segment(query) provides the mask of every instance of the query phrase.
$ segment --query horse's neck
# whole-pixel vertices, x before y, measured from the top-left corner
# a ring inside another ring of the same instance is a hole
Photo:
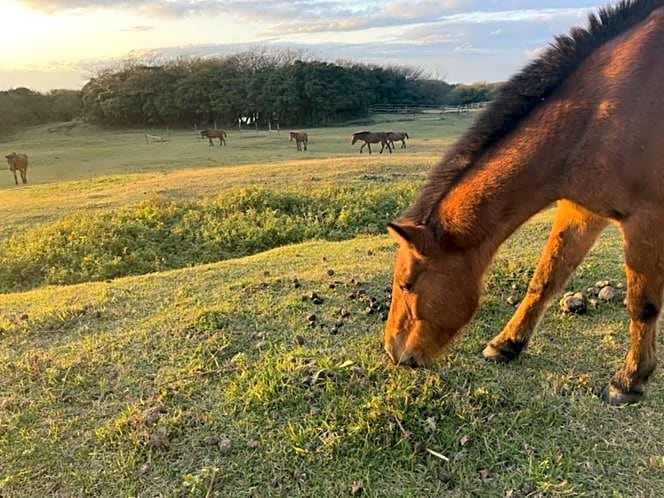
[[[458,247],[486,247],[493,251],[515,230],[530,217],[558,199],[567,198],[586,204],[594,203],[588,183],[598,178],[598,173],[605,170],[593,169],[593,164],[603,159],[595,157],[607,148],[604,137],[620,130],[620,119],[610,113],[605,120],[602,109],[612,102],[635,102],[634,74],[638,72],[643,81],[638,83],[638,91],[658,96],[655,86],[660,81],[658,60],[664,36],[664,9],[660,9],[644,24],[599,48],[565,81],[557,91],[523,118],[511,132],[491,146],[478,157],[462,179],[443,198],[436,211],[444,230]],[[657,122],[657,116],[649,116],[645,122]],[[604,79],[609,69],[612,80],[607,83]],[[648,108],[657,112],[658,106],[653,104]],[[648,133],[644,126],[639,132]],[[628,109],[622,113],[636,112]],[[649,110],[639,109],[642,114]],[[603,131],[597,136],[596,129]],[[625,149],[629,143],[620,146]],[[652,102],[660,102],[653,97]]]
[[[561,197],[564,177],[564,155],[567,151],[551,146],[561,139],[557,131],[548,130],[544,120],[536,120],[536,126],[522,126],[505,139],[492,147],[472,166],[472,170],[444,197],[438,209],[438,215],[445,232],[458,247],[472,247],[483,246],[494,252],[507,237],[530,217]]]

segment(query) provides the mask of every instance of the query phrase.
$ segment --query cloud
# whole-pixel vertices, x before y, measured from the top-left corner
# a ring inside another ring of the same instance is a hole
[[[154,30],[154,26],[138,25],[134,25],[136,26],[132,26],[119,30],[122,32],[146,32]]]
[[[21,4],[29,8],[49,14],[53,14],[65,11],[80,11],[106,9],[125,10],[130,10],[142,15],[165,17],[170,17],[207,12],[229,2],[213,0],[176,0],[172,1],[156,0],[18,0]]]
[[[84,15],[91,10],[106,9],[124,10],[131,13],[136,22],[120,31],[140,33],[160,30],[160,17],[173,20],[174,16],[185,16],[190,21],[196,21],[197,15],[230,17],[251,30],[262,44],[276,50],[292,49],[305,51],[317,58],[331,61],[348,59],[376,64],[401,64],[421,67],[432,74],[445,75],[453,82],[494,81],[506,79],[531,59],[558,34],[567,32],[570,26],[584,24],[589,8],[604,4],[606,0],[362,0],[212,0],[20,0],[23,5],[45,12],[75,11]],[[156,50],[139,50],[115,59],[81,61],[72,70],[89,77],[101,68],[120,64],[128,58],[156,61],[164,61],[184,56],[208,57],[224,55],[256,47],[258,42],[248,43],[179,45]]]
[[[538,11],[542,12],[563,9],[582,9],[603,4],[602,0],[402,0],[367,0],[360,2],[352,0],[155,0],[18,0],[23,6],[51,14],[63,11],[80,11],[100,9],[130,10],[143,15],[171,17],[185,15],[228,15],[273,26],[289,26],[290,30],[298,30],[296,25],[303,25],[300,31],[309,32],[316,30],[338,30],[361,29],[372,26],[385,26],[437,21],[446,16],[477,13],[483,13],[490,18],[500,12]]]

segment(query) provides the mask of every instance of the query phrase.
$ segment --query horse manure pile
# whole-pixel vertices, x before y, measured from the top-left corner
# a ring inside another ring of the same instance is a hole
[[[601,303],[605,303],[612,302],[624,286],[620,282],[614,285],[608,280],[603,280],[595,283],[595,285],[588,287],[585,292],[567,292],[563,297],[559,303],[560,307],[564,312],[574,314],[583,314],[587,312],[588,308],[597,309]]]
[[[371,292],[367,285],[353,277],[347,280],[332,279],[337,275],[335,271],[329,267],[326,271],[320,286],[325,286],[330,291],[329,295],[325,295],[318,289],[312,290],[301,296],[301,301],[313,305],[306,311],[305,322],[310,328],[328,329],[332,335],[336,335],[356,316],[372,317],[381,321],[386,321],[391,301],[391,288],[385,288],[383,297],[376,292]],[[303,288],[303,283],[295,277],[292,281],[293,288],[298,289]],[[302,341],[294,340],[295,344],[304,343],[303,338]]]
[[[560,302],[561,309],[566,312],[574,314],[583,314],[587,312],[588,301],[585,295],[581,292],[567,292],[564,296]]]

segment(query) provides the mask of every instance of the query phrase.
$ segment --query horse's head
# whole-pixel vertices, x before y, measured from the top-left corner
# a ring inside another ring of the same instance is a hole
[[[468,251],[462,251],[440,239],[430,227],[409,222],[396,222],[389,225],[388,231],[400,246],[396,256],[392,288],[392,300],[385,331],[385,348],[393,362],[416,366],[422,366],[439,354],[458,332],[470,319],[479,301],[482,270],[475,263],[476,258]]]
[[[14,151],[13,153],[6,155],[5,157],[10,168],[11,169],[12,164],[15,159],[16,159],[17,155]]]
[[[295,137],[295,133],[291,132],[289,134],[289,141],[293,141]]]
[[[200,138],[206,138],[207,134],[208,134],[208,130],[201,130],[200,133]]]
[[[410,138],[407,132],[404,132],[404,136],[407,140],[408,139]]]
[[[359,139],[357,134],[353,134],[351,138],[351,145],[354,145]]]

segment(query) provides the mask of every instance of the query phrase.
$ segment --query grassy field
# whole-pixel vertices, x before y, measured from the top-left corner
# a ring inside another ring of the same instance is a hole
[[[385,308],[395,244],[385,235],[353,235],[347,240],[308,240],[241,258],[142,275],[0,295],[0,496],[267,496],[587,496],[664,496],[664,378],[656,371],[643,403],[619,408],[604,406],[596,395],[620,363],[627,347],[626,316],[621,297],[582,316],[570,316],[552,307],[528,349],[514,365],[492,365],[481,360],[478,353],[514,312],[505,299],[522,296],[551,222],[551,212],[543,212],[520,229],[501,249],[486,280],[486,292],[477,315],[444,358],[429,368],[415,370],[391,366],[382,349],[383,311],[367,315],[368,300],[375,296]],[[78,212],[111,216],[155,198],[178,204],[219,202],[249,187],[276,193],[297,190],[310,193],[356,188],[359,197],[375,188],[396,193],[406,184],[418,185],[446,143],[469,124],[449,118],[441,123],[412,122],[413,148],[390,157],[346,155],[348,150],[334,152],[335,137],[346,138],[350,129],[319,130],[325,150],[305,156],[285,148],[283,159],[269,158],[268,137],[256,138],[259,147],[233,150],[244,138],[232,137],[228,148],[213,152],[229,155],[207,164],[201,159],[214,151],[181,133],[182,150],[193,155],[158,159],[154,150],[178,150],[175,143],[145,146],[141,133],[93,131],[99,142],[87,141],[88,136],[50,137],[35,152],[35,185],[0,190],[1,244],[37,229],[52,227]],[[610,228],[569,282],[568,289],[581,290],[601,279],[624,282],[619,234]],[[48,164],[47,158],[69,154],[70,160]],[[315,290],[324,302],[315,306],[307,296]],[[134,144],[149,149],[131,160]],[[58,140],[72,140],[71,150]],[[27,135],[11,138],[18,145]]]
[[[473,114],[448,115],[414,119],[399,119],[389,115],[351,126],[306,130],[309,135],[309,151],[298,153],[294,142],[288,142],[288,130],[270,134],[265,131],[243,130],[229,130],[228,147],[209,147],[207,140],[202,140],[194,130],[101,130],[94,126],[83,124],[75,128],[68,134],[62,132],[48,133],[49,125],[31,128],[0,141],[0,150],[26,152],[30,159],[28,178],[31,184],[58,182],[111,175],[129,175],[135,178],[136,173],[163,172],[193,168],[197,169],[246,164],[278,163],[298,160],[355,157],[361,144],[350,145],[350,134],[363,129],[407,130],[412,139],[409,143],[409,154],[437,154],[473,121]],[[145,144],[145,131],[151,134],[168,135],[170,142]],[[13,177],[8,171],[5,178],[0,180],[0,187],[13,187]]]

